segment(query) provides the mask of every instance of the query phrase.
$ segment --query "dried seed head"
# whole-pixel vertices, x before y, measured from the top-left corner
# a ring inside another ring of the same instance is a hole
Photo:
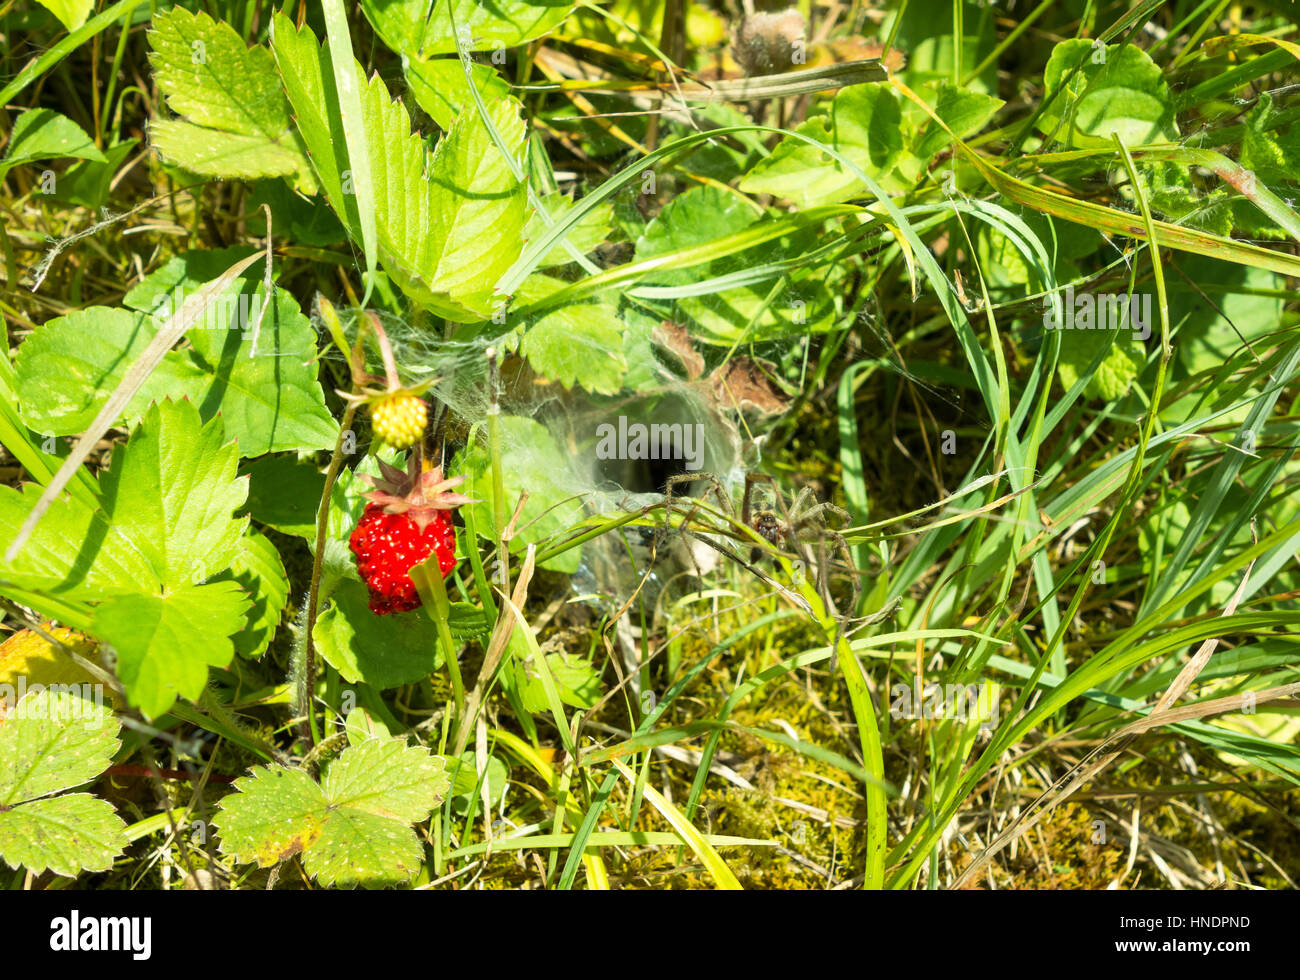
[[[745,15],[733,31],[732,55],[747,75],[763,75],[789,71],[796,63],[796,56],[803,48],[806,25],[802,14],[794,7],[773,13],[762,12]]]

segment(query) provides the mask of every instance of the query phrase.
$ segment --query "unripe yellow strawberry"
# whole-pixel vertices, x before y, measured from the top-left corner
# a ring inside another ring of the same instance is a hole
[[[422,438],[427,424],[427,405],[421,398],[408,394],[398,394],[378,400],[371,409],[372,424],[375,434],[388,445],[401,449],[408,448]]]

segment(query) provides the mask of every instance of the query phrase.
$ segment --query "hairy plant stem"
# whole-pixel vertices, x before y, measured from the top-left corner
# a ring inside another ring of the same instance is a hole
[[[313,703],[315,676],[315,654],[313,631],[318,611],[320,582],[323,569],[323,555],[328,534],[329,512],[332,490],[342,466],[344,441],[355,417],[357,405],[349,404],[345,409],[336,444],[327,473],[317,517],[317,526],[311,579],[309,587],[304,642],[305,657],[303,666],[304,718],[301,735],[308,738],[313,748],[318,744]]]
[[[318,513],[312,572],[309,588],[305,628],[302,679],[304,721],[301,728],[301,735],[309,740],[313,748],[318,744],[313,702],[315,681],[315,654],[313,631],[318,611],[320,586],[332,491],[342,465],[344,441],[351,429],[360,401],[345,399],[346,405],[332,457],[327,472]],[[323,297],[318,297],[318,309],[336,345],[348,361],[354,394],[364,382],[364,360],[360,330],[354,350],[349,350],[339,317],[333,305]],[[381,346],[387,343],[376,316],[370,313],[367,318],[381,338]]]

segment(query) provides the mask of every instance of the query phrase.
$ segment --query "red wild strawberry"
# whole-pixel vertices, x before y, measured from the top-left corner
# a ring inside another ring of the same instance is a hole
[[[455,536],[450,514],[457,507],[474,501],[460,494],[448,492],[464,480],[463,476],[444,479],[439,467],[426,468],[419,472],[406,473],[381,461],[382,479],[367,478],[377,489],[365,495],[370,502],[349,539],[350,547],[356,557],[358,569],[370,592],[370,608],[377,616],[414,610],[421,605],[419,594],[409,574],[412,567],[436,554],[441,574],[446,577],[456,565]],[[418,465],[412,453],[412,471]]]

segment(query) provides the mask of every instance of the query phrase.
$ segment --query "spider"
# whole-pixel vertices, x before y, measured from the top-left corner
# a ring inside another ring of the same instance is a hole
[[[847,543],[839,531],[827,526],[825,515],[837,517],[843,526],[851,517],[843,508],[829,502],[819,502],[812,488],[801,488],[788,507],[773,476],[747,472],[740,514],[737,519],[732,501],[718,477],[710,473],[687,473],[670,477],[666,484],[664,523],[660,531],[669,532],[675,487],[702,481],[708,485],[680,526],[681,533],[697,537],[722,554],[741,564],[805,608],[810,608],[804,598],[784,588],[755,566],[764,550],[758,543],[753,544],[748,563],[716,541],[697,534],[688,527],[699,513],[701,505],[709,495],[718,501],[722,515],[731,528],[712,527],[708,529],[739,540],[753,537],[745,533],[745,528],[768,544],[773,558],[778,553],[794,554],[796,576],[801,577],[805,569],[816,569],[816,587],[827,611],[833,610],[843,620],[856,609],[861,595],[859,575]],[[833,562],[828,559],[828,551],[833,550],[848,572],[853,592],[847,615],[840,614],[830,592],[830,578]],[[756,506],[757,490],[762,483],[770,486],[775,510]],[[816,561],[811,557],[810,546],[816,548]]]

